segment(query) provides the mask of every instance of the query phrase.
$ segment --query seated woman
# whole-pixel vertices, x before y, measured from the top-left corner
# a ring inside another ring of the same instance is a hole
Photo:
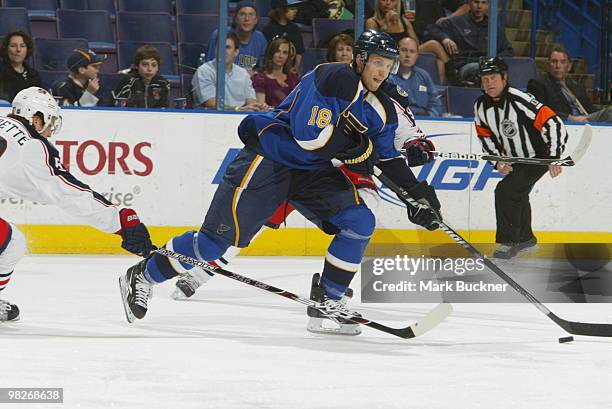
[[[342,63],[351,64],[353,55],[353,51],[354,41],[353,37],[343,33],[337,35],[331,39],[329,43],[328,50],[326,58],[328,62],[338,62]]]
[[[0,45],[0,55],[3,61],[0,65],[0,100],[8,102],[12,101],[18,92],[24,89],[34,86],[42,88],[42,83],[38,72],[27,64],[26,60],[32,55],[34,46],[32,39],[27,33],[17,30],[7,34]]]
[[[419,53],[433,53],[436,57],[436,61],[441,82],[445,83],[445,64],[449,61],[449,57],[441,44],[435,40],[431,40],[421,44],[412,24],[416,15],[412,13],[401,13],[401,9],[400,0],[376,0],[374,16],[366,20],[365,28],[385,32],[391,36],[397,42],[405,37],[413,38],[419,45]]]
[[[263,70],[252,78],[253,86],[256,93],[256,98],[258,103],[264,103],[271,107],[277,106],[295,87],[299,81],[299,77],[291,71],[291,62],[295,53],[295,49],[290,41],[284,37],[279,37],[272,40],[267,46],[264,59]]]

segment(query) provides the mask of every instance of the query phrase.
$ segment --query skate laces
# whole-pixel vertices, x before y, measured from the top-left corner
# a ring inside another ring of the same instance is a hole
[[[135,295],[134,293],[135,300],[135,304],[139,305],[144,308],[146,308],[151,290],[152,285],[147,281],[143,274],[138,274],[135,278]]]
[[[342,302],[342,300],[334,300],[328,298],[323,302],[323,306],[327,315],[330,317],[338,317],[342,316],[353,315],[346,306],[345,302]]]

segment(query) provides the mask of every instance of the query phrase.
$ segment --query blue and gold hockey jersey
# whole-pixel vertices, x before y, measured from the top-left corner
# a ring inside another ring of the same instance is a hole
[[[245,144],[264,156],[288,167],[302,169],[317,169],[332,166],[331,159],[338,153],[354,145],[354,141],[350,140],[339,128],[341,122],[348,123],[356,130],[363,133],[372,140],[378,157],[383,160],[399,157],[402,144],[397,142],[398,118],[398,111],[403,111],[402,107],[398,108],[387,92],[379,91],[373,93],[364,89],[359,77],[349,65],[333,63],[320,65],[304,77],[298,85],[273,112],[248,116],[240,125],[239,134]]]

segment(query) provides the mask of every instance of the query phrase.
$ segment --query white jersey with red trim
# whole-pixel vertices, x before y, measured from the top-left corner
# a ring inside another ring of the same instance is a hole
[[[102,196],[80,181],[63,168],[58,150],[45,138],[41,136],[26,122],[15,117],[0,117],[0,198],[19,198],[60,207],[81,222],[92,226],[104,232],[115,233],[121,229],[118,209]]]

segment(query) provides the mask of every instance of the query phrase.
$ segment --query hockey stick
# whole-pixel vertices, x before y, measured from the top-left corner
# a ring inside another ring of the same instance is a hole
[[[555,159],[533,158],[515,157],[484,154],[453,152],[430,151],[433,158],[452,159],[480,160],[496,162],[501,161],[510,163],[540,165],[545,165],[574,166],[583,156],[590,145],[592,138],[592,130],[589,124],[584,126],[584,130],[580,140],[572,153],[565,158]]]
[[[612,337],[612,324],[592,323],[585,323],[565,320],[555,314],[539,301],[529,292],[509,276],[499,267],[479,251],[471,244],[461,237],[456,231],[440,220],[439,223],[442,230],[475,257],[483,260],[484,264],[493,272],[506,282],[529,301],[538,309],[558,325],[570,334],[606,337]],[[413,199],[405,189],[395,183],[382,173],[378,167],[375,167],[375,176],[384,184],[399,196],[406,205],[419,208],[428,207],[427,205],[420,203]]]
[[[350,313],[344,313],[340,312],[333,317],[343,318],[355,323],[367,326],[386,333],[405,339],[413,338],[421,335],[438,325],[442,321],[452,312],[452,306],[447,303],[442,303],[437,306],[418,322],[410,326],[403,328],[393,328]],[[164,248],[159,248],[154,251],[160,254],[177,260],[180,262],[199,267],[210,273],[218,274],[243,283],[275,294],[314,308],[325,314],[322,303],[317,302],[300,296],[296,294],[267,284],[229,271],[219,267],[213,266],[201,261],[175,252]]]

